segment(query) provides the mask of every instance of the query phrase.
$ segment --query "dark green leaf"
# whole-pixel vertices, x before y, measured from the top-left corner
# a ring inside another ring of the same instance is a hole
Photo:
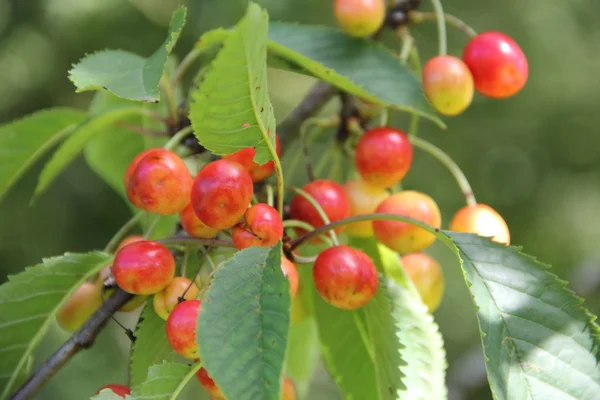
[[[244,249],[220,266],[215,272],[211,285],[206,293],[199,316],[197,338],[200,349],[200,356],[208,372],[227,398],[239,400],[270,399],[279,399],[284,366],[284,361],[290,323],[290,303],[289,284],[281,270],[281,243],[270,249],[257,247]]]
[[[186,364],[165,362],[159,365],[154,365],[149,368],[146,380],[142,383],[133,387],[131,394],[126,397],[127,400],[144,400],[148,399],[159,400],[175,400],[183,388],[194,376],[196,371],[200,369],[201,363],[199,362],[191,366]]]
[[[72,254],[68,253],[63,256],[45,259],[42,264],[29,268],[17,275],[9,276],[7,282],[0,286],[0,386],[2,390],[0,398],[5,399],[10,393],[12,387],[21,370],[25,367],[30,356],[52,323],[60,307],[81,284],[111,262],[112,257],[106,254],[94,252],[85,254]]]

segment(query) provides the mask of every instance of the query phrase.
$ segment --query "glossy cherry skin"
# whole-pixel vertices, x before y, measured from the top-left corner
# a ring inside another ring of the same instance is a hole
[[[338,23],[342,30],[352,36],[361,37],[370,36],[379,30],[383,24],[385,17],[386,7],[385,0],[335,0],[334,5],[334,13]]]
[[[463,112],[468,108],[472,101],[474,93],[474,84],[472,75],[466,64],[459,58],[448,55],[434,57],[429,60],[423,69],[422,75],[424,91],[427,97],[435,109],[442,114],[448,116],[455,116]]]
[[[385,188],[393,186],[401,180],[408,172],[412,163],[413,155],[413,148],[408,137],[403,131],[389,127],[379,127],[368,130],[361,136],[356,146],[355,155],[355,164],[358,171],[364,181],[374,186]]]
[[[117,251],[129,244],[136,242],[145,240],[143,235],[131,235],[126,237],[125,237],[119,244],[116,251]]]
[[[156,293],[162,290],[170,283],[174,276],[175,270],[175,260],[169,249],[159,243],[151,241],[140,241],[128,245],[122,248],[116,255],[113,264],[113,275],[118,286],[125,291],[133,294],[148,295]]]
[[[427,254],[421,253],[413,253],[401,257],[402,266],[410,277],[418,291],[424,304],[428,307],[430,313],[433,313],[440,305],[444,292],[445,283],[441,268],[438,262]]]
[[[503,218],[494,209],[487,205],[483,204],[477,204],[470,206],[466,206],[462,208],[455,214],[450,222],[449,230],[457,232],[475,233],[480,236],[493,238],[492,240],[506,245],[510,244],[510,232],[508,226]]]
[[[359,308],[368,303],[374,295],[377,289],[378,283],[377,271],[373,262],[365,253],[345,245],[329,247],[318,255],[313,267],[313,277],[316,288],[321,297],[330,304],[341,309],[351,310]]]
[[[71,296],[66,303],[61,306],[56,316],[59,326],[63,329],[70,332],[75,332],[84,324],[86,320],[94,314],[102,304],[101,289],[101,285],[88,282],[84,282]]]
[[[251,147],[239,151],[230,155],[224,156],[221,158],[232,161],[237,162],[243,166],[249,173],[254,183],[263,181],[272,175],[275,167],[274,165],[274,161],[270,161],[265,164],[260,165],[253,161],[256,154],[255,148]],[[276,152],[279,157],[281,150],[278,134],[276,135]]]
[[[196,374],[196,376],[201,385],[206,391],[210,395],[211,395],[213,399],[224,399],[223,393],[220,389],[212,379],[204,367],[201,367]]]
[[[430,246],[436,239],[435,235],[421,228],[406,222],[401,222],[388,220],[373,221],[373,228],[377,240],[385,245],[389,248],[401,254],[406,254],[421,251]],[[376,210],[377,213],[387,213],[400,215],[412,218],[430,225],[435,228],[441,228],[441,216],[439,208],[433,199],[428,195],[415,191],[402,191],[390,196],[379,205]]]
[[[351,211],[350,215],[354,216],[374,213],[378,205],[389,196],[388,192],[384,189],[367,183],[361,180],[354,180],[348,182],[344,185],[344,189],[348,196],[350,203]],[[348,235],[358,237],[369,237],[373,236],[373,232],[372,221],[365,221],[361,222],[355,223],[346,226],[345,231]]]
[[[198,296],[199,292],[197,287],[190,279],[183,277],[175,277],[163,290],[155,294],[153,298],[153,305],[156,312],[159,316],[165,320],[167,320],[169,315],[179,302],[182,295],[185,300],[193,300]]]
[[[283,226],[281,217],[277,210],[267,204],[260,203],[252,206],[246,210],[243,221],[232,228],[232,238],[236,248],[240,250],[245,248],[254,246],[261,247],[270,247],[277,243],[283,236]]]
[[[229,160],[217,160],[206,165],[199,171],[193,183],[191,197],[191,202],[195,213],[200,220],[211,228],[220,230],[230,228],[239,222],[249,205],[253,194],[253,182],[247,170],[240,164]]]
[[[307,193],[313,197],[315,201],[319,204],[331,222],[339,220],[350,216],[350,202],[342,186],[332,180],[320,179],[309,183],[302,188]],[[325,223],[317,211],[309,201],[301,195],[297,194],[293,198],[290,204],[290,214],[291,218],[303,221],[311,225],[315,228],[322,227]],[[298,234],[302,234],[305,230],[297,229]],[[340,232],[344,227],[336,229],[336,232]]]
[[[160,148],[149,151],[139,160],[135,159],[128,169],[125,178],[127,197],[137,207],[147,211],[162,215],[171,215],[179,212],[189,203],[192,180],[191,174],[183,160],[176,153]],[[135,162],[135,167],[129,172]]]
[[[198,316],[201,306],[201,300],[187,300],[176,305],[170,314],[166,322],[166,332],[167,338],[173,350],[183,357],[193,359],[199,358],[199,350],[196,341],[196,329]]]
[[[510,37],[500,32],[488,31],[480,34],[471,39],[463,51],[463,60],[470,70],[474,80],[475,88],[482,94],[489,97],[499,99],[510,97],[519,92],[525,85],[528,78],[528,62],[525,55],[517,43]]]
[[[198,238],[203,238],[208,239],[216,237],[219,231],[218,229],[215,229],[208,226],[199,219],[195,213],[191,202],[186,208],[180,212],[180,222],[182,227],[190,236]]]
[[[290,292],[291,298],[295,297],[297,293],[299,285],[299,278],[297,270],[295,265],[291,261],[286,258],[282,256],[281,263],[281,268],[283,273],[287,278],[290,284]]]
[[[119,384],[109,384],[100,388],[96,393],[96,395],[99,394],[102,390],[107,389],[111,390],[113,393],[123,398],[124,398],[128,395],[131,394],[131,389],[127,386]]]

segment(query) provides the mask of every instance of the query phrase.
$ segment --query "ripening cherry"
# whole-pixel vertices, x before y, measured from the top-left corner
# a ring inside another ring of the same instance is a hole
[[[117,251],[129,244],[140,241],[145,240],[144,236],[142,235],[132,235],[125,237],[119,244],[116,250]]]
[[[348,182],[344,185],[344,189],[349,198],[351,211],[350,216],[354,216],[374,213],[378,205],[389,196],[388,192],[384,189],[380,187],[374,186],[361,180],[354,180]],[[373,236],[373,232],[372,221],[365,221],[361,222],[355,223],[346,226],[345,231],[348,235],[358,237],[369,237]]]
[[[167,338],[173,350],[183,357],[193,359],[199,358],[199,350],[196,341],[197,321],[201,306],[201,300],[186,300],[176,305],[168,317],[166,324],[166,332]]]
[[[389,220],[378,220],[373,222],[373,228],[377,240],[385,245],[389,248],[401,254],[406,254],[421,251],[430,246],[436,239],[435,235],[429,232],[424,229],[408,223]],[[412,218],[432,226],[439,229],[441,226],[441,216],[439,208],[433,199],[429,196],[420,192],[414,191],[402,191],[390,196],[381,203],[376,209],[376,213],[387,213],[400,215]]]
[[[163,290],[155,294],[153,298],[153,305],[156,312],[159,316],[165,320],[167,320],[169,315],[175,307],[180,302],[180,298],[187,300],[193,300],[198,296],[199,292],[197,287],[190,279],[183,277],[175,277]]]
[[[180,212],[189,202],[192,180],[191,175],[184,161],[174,152],[161,148],[146,150],[141,158],[136,157],[128,168],[125,177],[125,186],[128,198],[132,204],[141,209],[161,215],[170,215]]]
[[[220,230],[229,228],[238,223],[248,207],[252,198],[253,190],[253,182],[248,172],[239,163],[227,160],[217,160],[206,165],[198,172],[193,183],[191,197],[191,202],[195,213],[200,220],[211,228]]]
[[[385,18],[386,8],[385,0],[335,0],[334,5],[334,13],[338,23],[342,30],[352,36],[359,37],[366,37],[371,35],[378,31],[383,24]]]
[[[443,296],[445,284],[443,275],[439,263],[434,259],[428,255],[423,253],[413,253],[401,257],[402,266],[410,277],[418,291],[423,302],[428,308],[431,314],[439,307]]]
[[[218,229],[215,229],[208,226],[199,219],[195,213],[191,202],[186,208],[180,212],[180,223],[183,229],[192,237],[210,239],[216,237],[219,231]]]
[[[423,69],[422,75],[424,92],[435,109],[442,114],[448,116],[455,116],[461,113],[468,108],[472,101],[474,93],[474,86],[472,74],[466,64],[459,58],[449,55],[435,56],[427,62]]]
[[[345,245],[340,245],[326,249],[318,255],[313,267],[313,277],[317,291],[323,299],[332,305],[339,308],[349,310],[360,308],[369,302],[376,292],[378,284],[377,271],[373,262],[365,253]]]
[[[282,400],[296,400],[296,391],[294,385],[291,380],[287,377],[283,377],[282,388]]]
[[[223,393],[220,389],[212,379],[204,367],[202,367],[197,371],[196,376],[199,382],[209,395],[211,395],[213,399],[224,399]]]
[[[57,321],[60,327],[65,330],[71,332],[77,331],[94,312],[98,310],[102,304],[101,289],[101,285],[88,282],[84,282],[61,307],[56,315]]]
[[[272,175],[275,167],[274,165],[274,161],[270,161],[265,164],[260,165],[253,161],[256,154],[256,151],[254,147],[249,147],[227,156],[223,156],[222,159],[233,161],[242,165],[249,173],[254,183],[263,181]],[[276,154],[280,156],[281,149],[278,135],[276,135]]]
[[[510,97],[519,92],[524,86],[528,78],[528,62],[525,55],[517,43],[511,37],[499,32],[489,31],[480,34],[471,39],[465,48],[463,54],[463,60],[470,70],[474,80],[475,88],[482,94],[489,97],[499,99]]]
[[[116,255],[113,264],[113,272],[115,280],[118,286],[125,291],[132,294],[149,295],[159,292],[169,284],[173,278],[175,271],[175,261],[173,256],[167,247],[159,243],[151,241],[140,241],[128,245],[122,248]]]
[[[369,130],[361,136],[356,146],[355,153],[355,165],[363,180],[371,185],[383,188],[391,187],[400,181],[407,173],[412,163],[413,155],[413,148],[408,137],[403,131],[390,127],[377,127]]]
[[[123,398],[124,398],[128,395],[131,394],[131,389],[127,386],[119,384],[109,384],[100,388],[96,393],[97,396],[102,390],[107,389],[111,390],[114,394]]]
[[[490,237],[493,241],[507,245],[510,244],[510,231],[504,219],[494,209],[487,205],[483,204],[477,204],[475,205],[469,205],[462,208],[456,213],[450,222],[449,229],[456,232],[474,233],[480,236],[486,237]]]
[[[245,248],[254,246],[263,247],[270,247],[277,243],[283,236],[283,226],[281,217],[275,208],[263,203],[254,205],[247,209],[244,215],[244,220],[232,228],[232,238],[236,248],[240,250]]]
[[[315,201],[319,204],[330,221],[333,222],[350,216],[350,202],[342,186],[332,180],[320,179],[309,183],[302,188],[307,193],[313,197]],[[293,198],[290,204],[290,214],[291,218],[303,221],[311,225],[315,228],[322,227],[325,223],[313,205],[305,198],[297,193]],[[295,230],[300,234],[304,233],[304,230],[299,229]],[[336,229],[336,232],[340,232],[344,227]]]
[[[284,275],[288,280],[290,284],[290,293],[292,300],[296,295],[298,290],[299,284],[299,279],[297,270],[295,265],[289,260],[286,257],[282,256],[281,261],[281,268]]]

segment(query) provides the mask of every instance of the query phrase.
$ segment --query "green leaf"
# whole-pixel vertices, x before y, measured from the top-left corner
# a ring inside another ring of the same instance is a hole
[[[152,298],[146,304],[141,314],[139,323],[135,332],[136,340],[133,344],[130,359],[130,372],[131,386],[135,386],[142,383],[146,378],[149,367],[156,364],[160,364],[164,361],[173,362],[175,355],[167,339],[165,331],[165,321],[157,315],[152,304]]]
[[[456,245],[466,279],[477,307],[488,376],[495,399],[576,399],[580,400],[597,399],[600,392],[600,370],[599,366],[600,330],[594,322],[595,318],[582,305],[582,300],[566,288],[566,284],[548,271],[549,267],[520,252],[518,248],[508,247],[474,235],[449,232],[444,232]]]
[[[103,389],[100,393],[90,398],[90,400],[123,400],[123,398],[114,393],[112,390],[108,389]]]
[[[107,254],[95,252],[84,254],[68,254],[43,260],[42,264],[27,268],[22,273],[8,277],[8,281],[0,286],[0,375],[1,399],[7,398],[21,370],[25,367],[30,356],[54,320],[56,314],[60,308],[83,282],[109,264],[113,258]]]
[[[0,200],[32,164],[57,143],[73,131],[78,124],[85,120],[85,113],[81,111],[67,108],[55,108],[38,112],[16,121],[0,126]]]
[[[201,367],[201,361],[191,366],[186,364],[164,362],[163,364],[151,366],[148,371],[147,379],[142,383],[132,388],[132,393],[125,398],[128,400],[140,400],[144,399],[163,400],[175,400],[183,388]]]
[[[71,69],[69,77],[77,88],[77,92],[105,89],[122,98],[139,101],[154,102],[159,101],[159,94],[158,85],[163,74],[167,58],[178,40],[186,19],[186,8],[182,6],[175,10],[172,17],[168,35],[163,43],[148,59],[122,50],[105,50],[87,56]]]
[[[219,267],[214,274],[212,282],[204,298],[198,320],[197,339],[200,351],[200,356],[208,372],[227,398],[239,400],[250,399],[279,399],[290,323],[290,304],[289,284],[281,270],[281,242],[272,248],[253,247],[242,250]]]
[[[190,118],[195,133],[199,141],[205,148],[218,155],[227,155],[247,147],[256,147],[255,161],[261,165],[274,158],[274,135],[269,136],[269,132],[275,132],[275,121],[272,106],[269,100],[266,73],[268,14],[255,4],[251,2],[245,17],[227,37],[222,48],[212,64],[212,69],[208,72],[198,88],[191,93]]]

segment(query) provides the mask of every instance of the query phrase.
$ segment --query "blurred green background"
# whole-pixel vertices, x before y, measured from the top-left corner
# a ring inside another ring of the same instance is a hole
[[[472,184],[479,201],[490,204],[504,216],[510,226],[514,245],[522,245],[525,251],[554,266],[555,273],[571,282],[571,288],[588,299],[588,306],[596,315],[600,310],[600,223],[600,147],[597,74],[600,69],[600,26],[596,23],[600,2],[589,0],[491,0],[485,1],[457,0],[445,2],[446,11],[462,18],[477,30],[501,30],[514,37],[528,55],[531,76],[525,89],[515,98],[496,102],[477,95],[471,108],[461,116],[447,121],[449,129],[445,132],[423,121],[420,134],[449,153],[464,170]],[[92,97],[89,93],[76,95],[66,75],[70,65],[87,53],[106,48],[121,48],[148,56],[163,39],[172,10],[180,3],[188,5],[188,23],[175,52],[182,57],[204,30],[234,24],[244,12],[247,1],[237,0],[0,0],[0,124],[42,108],[61,105],[85,108]],[[130,214],[124,202],[88,169],[80,157],[32,207],[28,205],[42,162],[34,168],[14,187],[0,206],[0,281],[47,256],[101,248]],[[451,399],[489,399],[474,308],[457,264],[440,245],[430,251],[442,260],[448,285],[443,304],[436,314],[446,342],[449,362],[448,382]],[[94,348],[79,355],[51,381],[36,398],[43,399],[83,399],[107,382],[123,382],[126,378],[128,342],[113,323],[100,337]],[[441,205],[445,224],[464,201],[452,178],[436,161],[422,153],[417,153],[415,163],[404,185],[428,193]],[[269,10],[271,19],[333,25],[332,0],[264,0],[258,2]],[[278,118],[283,117],[308,89],[312,80],[291,74],[271,73],[270,90]],[[437,36],[434,23],[412,28],[424,58],[435,54]],[[69,336],[55,327],[38,352],[38,363]],[[459,32],[449,27],[450,51],[458,56],[467,39]],[[316,386],[326,391],[329,380],[322,372]],[[405,116],[393,116],[397,126],[407,128]],[[315,400],[335,398],[334,394],[310,395]],[[123,323],[133,324],[133,316],[118,316]],[[431,8],[426,0],[422,9]]]

